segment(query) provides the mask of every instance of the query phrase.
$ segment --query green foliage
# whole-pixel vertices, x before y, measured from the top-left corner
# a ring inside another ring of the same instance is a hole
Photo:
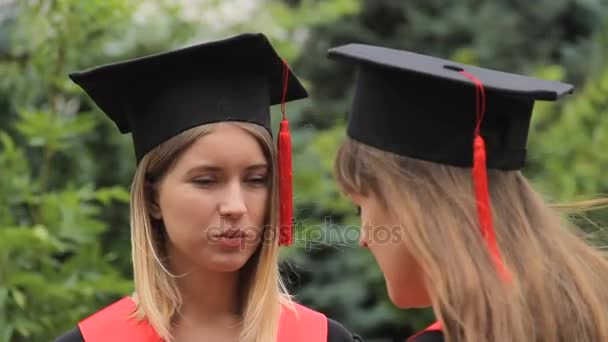
[[[532,146],[531,157],[536,167],[534,172],[555,175],[554,177],[538,177],[537,183],[546,193],[551,194],[558,200],[564,200],[571,199],[582,194],[595,195],[608,192],[608,180],[605,176],[605,170],[608,170],[608,155],[605,150],[608,145],[608,100],[605,95],[608,90],[608,67],[603,72],[592,76],[582,89],[580,89],[575,97],[560,107],[553,106],[540,108],[534,122],[534,131],[530,138]]]
[[[357,13],[360,8],[360,2],[356,0],[344,0],[324,1],[304,0],[299,2],[297,6],[291,6],[283,2],[270,2],[264,9],[270,12],[277,19],[275,23],[284,29],[289,30],[308,27],[325,23],[330,23],[340,19],[344,16]]]
[[[302,124],[312,125],[320,129],[328,128],[342,121],[347,108],[345,102],[350,96],[350,89],[343,84],[353,84],[354,74],[353,68],[335,63],[325,58],[328,47],[354,42],[376,44],[409,50],[515,72],[534,73],[538,67],[556,63],[567,68],[567,81],[581,83],[588,71],[590,55],[594,53],[592,36],[600,28],[608,9],[608,1],[550,0],[536,1],[532,7],[526,1],[427,1],[362,0],[359,12],[355,15],[348,15],[330,23],[314,26],[304,48],[305,52],[295,65],[296,69],[311,82],[313,96],[309,107],[301,117]]]
[[[109,120],[88,102],[81,103],[82,93],[66,76],[69,72],[113,59],[126,58],[143,50],[149,52],[183,40],[195,31],[173,15],[177,9],[171,5],[160,5],[165,19],[144,23],[133,23],[132,18],[144,1],[80,1],[76,0],[44,1],[15,2],[12,6],[13,19],[0,22],[11,42],[0,51],[0,117],[3,123],[0,132],[0,239],[0,341],[49,341],[71,328],[80,320],[111,301],[132,291],[127,211],[129,196],[127,187],[132,169],[132,148],[125,137],[119,137]],[[156,35],[150,34],[161,25]]]
[[[387,296],[383,278],[371,254],[358,248],[358,218],[351,203],[339,191],[332,175],[333,159],[344,133],[344,124],[354,77],[353,69],[326,60],[327,47],[350,42],[364,42],[413,50],[486,66],[535,74],[547,78],[575,82],[577,92],[560,105],[541,103],[536,108],[530,140],[530,162],[526,172],[550,198],[562,201],[608,193],[607,169],[608,127],[605,94],[608,90],[608,33],[605,16],[607,0],[554,0],[497,2],[467,1],[319,0],[251,1],[248,14],[237,20],[221,14],[227,11],[242,11],[238,1],[214,0],[197,3],[196,11],[169,0],[40,0],[8,2],[0,16],[0,229],[0,341],[49,341],[94,311],[132,290],[127,203],[134,163],[130,137],[120,135],[112,124],[66,76],[69,72],[104,63],[173,48],[196,40],[220,38],[239,31],[264,31],[303,80],[312,95],[309,100],[289,104],[288,110],[293,129],[295,198],[299,246],[282,250],[289,266],[285,270],[298,300],[335,318],[370,341],[401,340],[433,319],[430,310],[404,311],[394,308]],[[606,242],[607,233],[583,220],[584,229]],[[607,210],[593,212],[591,218],[608,223]],[[274,110],[275,128],[280,115]]]
[[[18,146],[6,132],[0,132],[0,168],[8,177],[2,177],[0,183],[0,248],[0,326],[6,327],[3,331],[2,341],[36,340],[48,340],[66,330],[79,319],[111,298],[129,292],[132,285],[111,265],[115,256],[111,253],[103,253],[99,237],[108,227],[98,216],[105,205],[117,200],[126,202],[128,195],[125,189],[120,187],[95,189],[91,184],[76,184],[68,180],[61,186],[49,187],[46,181],[52,171],[52,155],[66,153],[79,141],[72,138],[92,131],[94,125],[89,116],[57,119],[59,114],[47,111],[21,111],[21,117],[15,124],[23,139],[28,142],[28,146]],[[32,167],[25,155],[40,151],[44,157],[36,169]]]

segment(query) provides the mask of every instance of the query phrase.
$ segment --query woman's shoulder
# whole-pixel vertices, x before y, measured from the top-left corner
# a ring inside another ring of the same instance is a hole
[[[336,321],[328,318],[328,333],[327,342],[352,342],[363,341],[358,335],[352,333],[346,329],[343,325]]]
[[[102,331],[106,337],[115,336],[122,336],[123,328],[127,328],[141,334],[153,335],[149,330],[147,325],[143,324],[137,325],[137,329],[131,329],[132,325],[130,315],[137,306],[131,297],[123,297],[123,298],[103,308],[84,319],[73,329],[56,339],[55,342],[84,342],[84,337],[92,332],[96,334]]]
[[[279,340],[291,340],[288,336],[293,336],[306,337],[305,340],[315,340],[315,341],[327,339],[328,342],[341,342],[362,341],[358,336],[350,332],[339,322],[328,317],[323,313],[293,301],[292,305],[284,307],[288,310],[282,310],[279,329]]]
[[[55,340],[54,342],[84,342],[84,339],[78,327],[75,328],[69,331]]]

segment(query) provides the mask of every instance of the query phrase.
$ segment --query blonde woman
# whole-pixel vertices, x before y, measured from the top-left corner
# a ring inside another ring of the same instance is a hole
[[[289,176],[277,171],[277,158],[289,159],[289,146],[280,146],[281,155],[277,156],[270,132],[269,107],[274,104],[305,98],[306,91],[262,34],[244,34],[231,38],[105,66],[69,75],[114,122],[123,133],[131,132],[138,164],[131,188],[131,230],[135,293],[103,309],[78,323],[78,327],[57,340],[95,342],[222,341],[355,341],[354,337],[338,323],[328,319],[322,314],[292,302],[278,276],[278,243],[289,244],[289,226],[277,232],[280,203],[288,202],[291,198],[279,198],[279,187],[290,190]],[[281,135],[288,134],[285,120]]]
[[[600,252],[586,244],[560,215],[548,206],[521,173],[525,159],[527,138],[533,105],[536,100],[555,100],[573,90],[570,85],[484,69],[418,54],[375,46],[353,44],[330,49],[330,58],[357,65],[358,73],[353,103],[348,121],[348,137],[339,149],[335,164],[336,177],[343,190],[361,211],[361,244],[372,252],[384,275],[390,299],[399,308],[432,307],[438,322],[408,340],[417,342],[544,341],[574,342],[608,341],[608,263]]]

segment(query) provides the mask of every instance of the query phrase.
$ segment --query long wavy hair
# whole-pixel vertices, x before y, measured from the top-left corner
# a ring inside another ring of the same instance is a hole
[[[443,322],[446,340],[452,342],[477,342],[548,341],[575,342],[608,341],[608,263],[605,256],[586,242],[582,233],[566,220],[565,216],[547,204],[519,171],[487,170],[496,235],[505,263],[514,278],[508,284],[498,273],[479,230],[470,169],[448,166],[409,158],[376,149],[348,138],[340,148],[335,163],[335,175],[344,192],[370,196],[382,202],[388,213],[399,219],[403,245],[416,259],[423,271],[423,275],[437,318]]]

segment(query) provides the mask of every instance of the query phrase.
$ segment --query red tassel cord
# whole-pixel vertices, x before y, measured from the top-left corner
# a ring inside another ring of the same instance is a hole
[[[494,262],[498,272],[504,280],[508,281],[511,277],[510,273],[504,264],[497,243],[493,223],[489,194],[486,164],[486,152],[485,143],[480,133],[481,124],[485,113],[486,104],[485,101],[485,90],[481,81],[474,76],[463,71],[460,72],[473,81],[476,86],[476,125],[474,134],[473,151],[473,168],[472,172],[476,201],[477,210],[481,233],[486,243]]]
[[[280,130],[278,136],[278,153],[279,185],[280,213],[279,222],[279,246],[288,246],[292,244],[293,240],[293,204],[292,181],[292,167],[291,144],[291,139],[289,130],[289,126],[286,114],[286,104],[285,104],[288,86],[289,70],[287,63],[283,61],[284,65],[283,76],[283,92],[281,104],[282,118],[280,125]]]

